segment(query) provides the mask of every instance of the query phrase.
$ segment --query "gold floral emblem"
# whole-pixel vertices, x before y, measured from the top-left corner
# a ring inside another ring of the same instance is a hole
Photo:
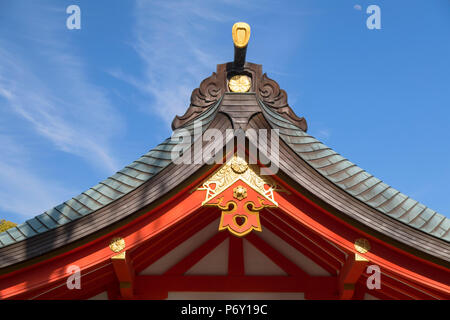
[[[248,169],[248,165],[245,160],[239,157],[234,157],[231,163],[231,167],[234,172],[239,174],[243,173]]]
[[[247,190],[246,188],[242,186],[239,186],[233,189],[233,195],[235,199],[241,200],[247,197]]]
[[[354,246],[357,252],[358,251],[360,253],[367,253],[371,248],[370,244],[368,240],[364,238],[360,238],[355,241]]]
[[[239,92],[241,93],[248,92],[251,86],[251,78],[245,75],[236,75],[232,77],[231,77],[229,81],[229,87],[232,92]]]
[[[116,237],[112,239],[109,245],[110,249],[114,252],[117,253],[124,249],[125,247],[125,241],[123,238],[119,237]]]

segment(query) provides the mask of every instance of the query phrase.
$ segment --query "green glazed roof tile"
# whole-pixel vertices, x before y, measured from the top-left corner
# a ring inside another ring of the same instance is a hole
[[[66,204],[67,205],[81,215],[85,215],[91,212],[93,211],[78,201],[75,200],[75,199],[71,199],[65,202]]]
[[[352,163],[347,160],[343,159],[344,160],[340,161],[334,163],[323,169],[319,169],[317,170],[325,172],[327,175],[331,175],[340,172],[342,172],[351,167],[354,166]]]
[[[56,210],[60,212],[65,216],[71,220],[73,220],[77,219],[81,216],[78,212],[74,210],[70,207],[64,203],[57,206],[53,209],[51,210]]]
[[[111,177],[133,188],[135,188],[141,185],[144,181],[129,176],[119,172],[115,174]]]
[[[163,168],[171,162],[168,160],[155,158],[148,154],[147,154],[136,160],[135,164],[137,162],[146,164],[150,167],[144,171],[149,172],[154,172],[154,173],[158,172]],[[129,167],[131,166],[132,168],[131,164]]]
[[[389,187],[383,192],[378,194],[370,200],[367,203],[373,207],[377,208],[377,209],[383,204],[390,201],[395,195],[396,194],[392,195],[390,192],[386,192],[389,191],[393,190],[397,193],[399,193],[400,192],[396,190]]]
[[[45,214],[46,214],[52,218],[58,224],[64,224],[70,221],[67,217],[66,217],[60,212],[54,209],[51,209],[45,212]]]
[[[37,234],[27,223],[23,223],[17,226],[17,227],[26,237],[30,237]]]
[[[400,194],[395,195],[391,200],[384,204],[378,207],[378,209],[383,211],[384,212],[389,212],[398,206],[404,201],[407,199],[407,196],[403,194],[399,193]]]
[[[93,211],[98,209],[103,206],[98,202],[88,196],[84,194],[81,194],[77,196],[73,198],[73,199],[78,201]]]
[[[441,224],[441,225],[432,233],[436,235],[434,236],[440,237],[444,236],[444,234],[450,230],[450,219],[444,219]]]
[[[425,211],[426,207],[426,206],[420,203],[417,203],[416,205],[412,207],[409,211],[399,218],[402,221],[408,224],[412,221],[414,220],[412,219],[420,218],[420,214]]]
[[[0,233],[0,241],[2,244],[2,246],[6,246],[8,245],[17,242],[6,232],[2,232],[4,233]]]
[[[146,163],[142,162],[139,161],[138,163],[137,161],[129,165],[129,167],[140,171],[143,172],[150,173],[157,172],[161,169],[160,168],[156,168],[154,165],[150,165]]]
[[[140,174],[144,172],[139,170],[138,170],[134,168],[128,166],[117,172],[124,174],[131,177],[136,178]],[[145,173],[148,175],[149,175],[149,173]]]
[[[36,218],[49,229],[53,229],[53,228],[57,227],[57,223],[52,219],[51,218],[51,217],[44,213],[45,214],[38,215]]]
[[[82,194],[85,194],[89,196],[99,203],[103,206],[108,204],[113,200],[108,197],[105,196],[99,192],[94,190],[95,189],[90,189],[86,191]]]
[[[145,180],[145,181],[150,179],[153,175],[153,174],[140,173],[140,174],[135,177],[141,180]]]
[[[116,190],[124,194],[125,194],[135,189],[133,187],[116,180],[110,177],[106,180],[103,182],[109,186],[113,187]]]
[[[445,219],[445,217],[440,214],[437,213],[431,217],[426,223],[426,224],[421,227],[425,232],[429,232],[430,233],[436,229]]]
[[[166,160],[170,160],[172,159],[172,155],[171,152],[164,151],[160,151],[158,149],[157,151],[153,151],[148,154],[156,158]]]
[[[361,184],[365,181],[372,178],[370,174],[363,170],[363,171],[360,172],[356,174],[352,175],[344,181],[339,182],[346,186],[344,187],[348,190],[355,189]]]
[[[357,179],[362,179],[364,170],[355,166],[353,166],[345,169],[341,171],[336,172],[332,174],[328,175],[328,178],[335,183],[340,185],[342,187],[348,187],[361,181]]]
[[[45,232],[45,231],[49,229],[43,224],[35,217],[35,218],[30,219],[25,222],[33,228],[33,230],[34,230],[39,233]]]
[[[91,188],[94,189],[107,197],[111,198],[112,199],[116,199],[123,195],[123,193],[121,193],[114,189],[104,184],[99,184]]]
[[[100,199],[103,195],[97,191],[91,188],[92,189],[89,189],[84,192],[83,193],[95,200],[98,201],[98,199]]]
[[[7,232],[15,241],[19,241],[25,239],[25,236],[16,228],[18,227],[14,227],[9,229],[8,228]]]

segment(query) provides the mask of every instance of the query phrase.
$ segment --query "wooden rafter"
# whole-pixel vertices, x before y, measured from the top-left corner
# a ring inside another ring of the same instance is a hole
[[[290,276],[296,276],[302,278],[307,278],[310,276],[294,263],[290,260],[284,256],[271,246],[259,237],[252,233],[248,235],[247,234],[246,239],[260,251],[276,264],[282,269]]]
[[[341,268],[341,263],[336,259],[325,251],[326,250],[315,243],[289,225],[288,225],[268,212],[262,216],[263,226],[268,228],[272,232],[294,248],[317,264],[328,272],[333,275],[337,275],[337,271]],[[329,243],[327,247],[331,246]]]
[[[183,292],[209,292],[213,291],[218,292],[303,292],[311,297],[324,298],[330,298],[335,296],[336,282],[336,277],[311,277],[305,278],[301,277],[281,276],[195,276],[191,275],[187,276],[163,276],[141,275],[136,277],[136,299],[146,299],[149,297],[154,297],[157,292],[168,292],[172,291]],[[154,288],[158,288],[155,293]]]
[[[364,261],[356,259],[355,254],[353,253],[348,256],[348,257],[343,267],[339,274],[338,282],[339,292],[339,298],[345,300],[351,299],[354,295],[356,284],[367,265],[367,260]]]
[[[295,236],[299,233],[303,235],[306,240],[315,245],[321,250],[326,252],[327,256],[334,258],[335,261],[339,263],[338,269],[345,263],[346,257],[344,252],[338,249],[327,241],[320,235],[310,228],[304,225],[294,218],[287,213],[281,211],[281,209],[273,210],[269,209],[271,216],[268,216],[269,220],[271,217],[278,218],[270,220],[273,222],[279,221],[290,227],[296,232],[289,231],[291,228],[283,228],[284,231]],[[280,226],[284,224],[276,224]]]
[[[245,272],[244,256],[243,245],[243,238],[230,235],[229,238],[228,274],[228,275],[233,276],[244,276]]]
[[[135,262],[137,274],[155,262],[163,256],[179,245],[188,238],[192,236],[197,232],[205,227],[210,223],[217,219],[219,212],[216,217],[214,214],[206,214],[212,209],[208,208],[209,209],[201,209],[193,215],[188,217],[179,224],[176,228],[172,228],[166,232],[162,233],[159,237],[149,240],[149,244],[140,246],[133,253],[133,259]]]
[[[224,232],[217,233],[196,249],[185,257],[179,262],[173,266],[167,271],[163,274],[167,276],[182,275],[186,272],[204,257],[213,250],[225,240],[228,236],[228,234]]]
[[[135,273],[130,259],[125,250],[123,252],[110,258],[117,278],[119,282],[120,293],[123,298],[128,299],[132,299],[133,297]]]

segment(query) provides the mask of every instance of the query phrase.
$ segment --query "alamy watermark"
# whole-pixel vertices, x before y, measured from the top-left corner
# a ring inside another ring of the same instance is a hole
[[[81,10],[79,6],[77,5],[69,5],[66,9],[66,13],[71,15],[66,19],[66,25],[67,29],[71,30],[76,29],[81,29]]]
[[[366,27],[370,30],[380,30],[381,28],[381,10],[379,6],[377,5],[372,5],[374,4],[367,6],[366,13],[370,15],[366,18]],[[353,8],[358,11],[362,11],[362,6],[358,4],[355,4]]]
[[[377,265],[371,265],[367,267],[366,272],[368,274],[372,274],[367,278],[366,282],[366,285],[369,290],[380,289],[381,289],[381,274],[380,267]]]
[[[236,148],[238,157],[246,159],[246,148],[248,152],[248,160],[249,164],[262,164],[260,175],[272,175],[277,173],[279,168],[279,129],[261,129],[257,130],[253,129],[242,130],[226,129],[225,136],[221,130],[213,128],[207,129],[203,132],[203,125],[202,121],[194,121],[193,134],[189,129],[182,128],[175,130],[171,137],[171,142],[175,144],[171,152],[171,160],[176,164],[221,164],[228,161],[233,155]]]
[[[79,290],[81,289],[81,268],[75,265],[70,265],[69,267],[68,265],[66,272],[71,275],[67,278],[66,283],[67,288],[70,290],[76,289]]]

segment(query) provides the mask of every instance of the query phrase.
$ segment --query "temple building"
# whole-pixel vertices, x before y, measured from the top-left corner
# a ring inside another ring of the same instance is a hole
[[[129,165],[81,194],[25,222],[0,233],[0,299],[359,299],[450,299],[450,220],[378,179],[308,134],[306,120],[296,115],[288,103],[286,92],[263,72],[261,65],[245,61],[251,28],[243,22],[233,25],[234,58],[232,62],[222,64],[192,92],[190,104],[184,115],[175,117],[172,124],[173,135]]]

